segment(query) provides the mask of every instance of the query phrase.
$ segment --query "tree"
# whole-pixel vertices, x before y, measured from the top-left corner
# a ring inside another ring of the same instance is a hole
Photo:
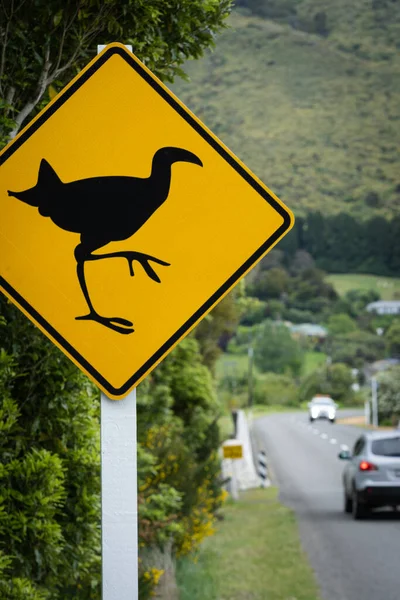
[[[270,372],[265,374],[262,378],[255,378],[254,400],[254,404],[269,405],[296,406],[298,403],[298,388],[295,384],[294,380],[289,376]]]
[[[330,316],[328,320],[327,325],[328,330],[331,335],[340,334],[346,334],[356,330],[357,326],[354,320],[348,315],[344,313],[338,313]]]
[[[395,319],[392,323],[386,333],[385,338],[387,342],[389,352],[391,357],[400,357],[400,319]]]
[[[379,386],[378,391],[379,412],[380,420],[389,420],[396,426],[400,418],[400,367],[394,367],[378,375],[378,381]]]
[[[339,363],[335,363],[320,369],[316,370],[304,378],[300,387],[300,399],[303,401],[309,401],[317,394],[325,394],[330,396],[335,400],[341,402],[348,402],[352,399],[353,395],[351,387],[353,380],[352,374],[350,369],[347,365]]]
[[[328,341],[328,350],[334,362],[342,362],[352,367],[358,368],[362,368],[366,362],[372,362],[384,358],[386,349],[384,339],[377,335],[366,331],[356,330],[347,334],[338,334],[334,337],[330,337]]]
[[[270,371],[276,373],[291,373],[294,375],[299,375],[303,361],[303,357],[301,348],[298,342],[292,337],[288,328],[284,325],[266,321],[260,330],[254,346],[254,355],[255,363],[261,371],[265,372]]]
[[[315,268],[315,262],[311,255],[305,250],[297,250],[294,256],[290,266],[290,272],[294,275],[298,275],[302,273],[302,272],[306,270]]]
[[[262,271],[257,274],[257,277],[249,287],[249,293],[262,300],[273,298],[280,298],[281,296],[287,289],[289,281],[289,276],[286,270],[277,266],[266,271]]]
[[[213,370],[215,362],[222,350],[225,349],[237,326],[240,316],[239,310],[235,298],[236,291],[233,291],[224,298],[198,325],[194,331],[194,335],[199,343],[200,351],[203,357],[204,364]]]
[[[32,2],[5,0],[0,5],[0,38],[2,50],[0,64],[0,94],[3,116],[0,121],[0,138],[14,137],[27,117],[36,113],[48,100],[49,85],[57,90],[72,78],[95,54],[97,45],[117,41],[132,44],[135,54],[161,79],[172,81],[175,75],[182,75],[180,65],[189,58],[199,58],[205,48],[213,45],[215,34],[223,27],[230,10],[231,0],[169,0],[164,2],[157,0],[74,0],[67,2],[60,0],[36,0]]]

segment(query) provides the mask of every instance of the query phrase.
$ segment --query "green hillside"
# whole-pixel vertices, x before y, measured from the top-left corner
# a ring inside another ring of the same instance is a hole
[[[400,60],[398,54],[400,35],[400,3],[387,0],[284,0],[245,0],[238,4],[258,6],[257,15],[240,6],[230,19],[230,28],[217,39],[216,49],[201,60],[188,63],[185,69],[191,80],[176,82],[172,89],[261,179],[299,214],[311,209],[317,209],[330,214],[345,211],[363,219],[379,214],[388,217],[400,214]],[[261,14],[275,16],[274,20],[263,18]]]
[[[350,290],[359,289],[367,290],[370,289],[378,292],[382,300],[393,300],[400,299],[400,278],[394,278],[382,277],[371,275],[347,274],[336,274],[327,276],[327,281],[333,285],[336,290],[341,296]]]

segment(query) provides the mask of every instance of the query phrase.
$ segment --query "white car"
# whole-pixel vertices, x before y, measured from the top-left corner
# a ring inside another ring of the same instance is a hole
[[[318,395],[313,397],[311,401],[308,405],[309,409],[309,418],[311,422],[317,419],[328,419],[331,423],[335,423],[336,415],[337,405],[330,396]]]

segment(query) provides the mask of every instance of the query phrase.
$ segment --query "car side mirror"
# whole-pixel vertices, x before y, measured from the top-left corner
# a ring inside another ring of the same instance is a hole
[[[338,458],[342,460],[350,460],[351,458],[351,454],[349,450],[343,450],[338,454]]]

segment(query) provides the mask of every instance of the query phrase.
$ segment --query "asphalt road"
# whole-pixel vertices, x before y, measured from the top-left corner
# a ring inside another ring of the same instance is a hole
[[[355,521],[343,511],[343,496],[341,478],[343,464],[337,457],[342,444],[352,448],[361,431],[355,427],[320,421],[310,424],[306,413],[280,414],[263,417],[254,422],[252,428],[254,442],[258,450],[266,450],[272,477],[280,488],[281,500],[297,514],[303,546],[316,573],[323,600],[400,600],[400,516],[390,510],[375,512],[369,520]],[[337,418],[346,415],[342,412]]]

